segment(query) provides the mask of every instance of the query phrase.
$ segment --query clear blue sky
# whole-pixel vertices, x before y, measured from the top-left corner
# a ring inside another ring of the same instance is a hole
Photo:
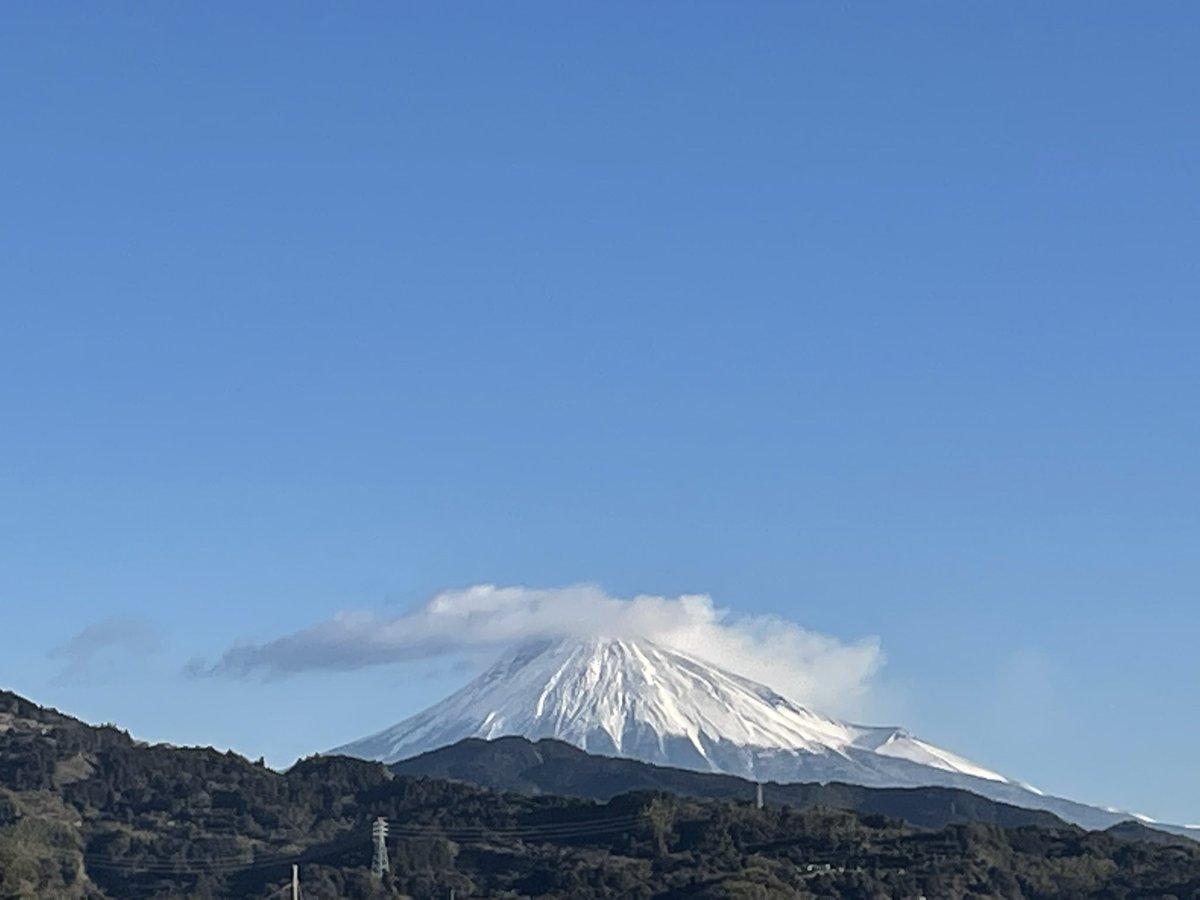
[[[845,639],[878,634],[889,658],[881,679],[896,719],[943,745],[1055,792],[1185,822],[1200,821],[1197,699],[1200,574],[1200,124],[1200,8],[1191,2],[1132,3],[1065,3],[239,4],[9,5],[0,37],[0,684],[94,720],[113,720],[150,739],[221,744],[282,763],[402,718],[465,677],[429,664],[265,681],[184,677],[184,662],[325,620],[339,608],[404,609],[443,588],[486,582],[547,586],[593,581],[618,594],[701,592],[743,614],[775,613]]]

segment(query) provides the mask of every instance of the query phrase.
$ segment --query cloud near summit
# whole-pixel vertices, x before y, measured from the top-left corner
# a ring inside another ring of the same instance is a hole
[[[193,671],[216,675],[281,677],[313,670],[345,670],[459,654],[495,652],[525,640],[579,636],[641,637],[679,649],[772,687],[797,700],[837,715],[859,711],[884,657],[876,637],[849,642],[807,630],[796,623],[774,616],[736,616],[706,595],[613,597],[592,584],[542,589],[477,585],[441,592],[426,603],[400,615],[388,616],[366,611],[343,611],[317,625],[262,643],[239,644],[227,650],[213,666],[193,665]]]

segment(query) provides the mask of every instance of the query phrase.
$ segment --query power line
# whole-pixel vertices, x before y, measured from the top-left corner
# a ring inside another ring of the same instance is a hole
[[[624,827],[630,827],[646,819],[646,814],[641,813],[607,818],[558,823],[542,823],[530,825],[506,826],[456,826],[444,827],[434,823],[416,826],[398,826],[390,831],[394,835],[420,836],[434,832],[446,836],[476,836],[480,835],[499,836],[554,836],[570,832],[581,832],[607,830]]]
[[[640,813],[599,819],[556,823],[552,822],[509,826],[470,826],[444,827],[434,823],[406,825],[392,828],[381,818],[372,827],[372,839],[376,842],[375,829],[380,821],[384,821],[383,871],[389,871],[386,850],[386,837],[405,839],[440,838],[463,843],[471,843],[494,839],[554,841],[597,836],[629,829],[647,820],[647,814]],[[298,852],[248,858],[242,855],[180,860],[139,860],[96,853],[82,853],[87,867],[116,871],[165,875],[191,875],[229,873],[298,863],[335,854],[358,845],[361,826],[352,830],[332,844],[317,845]]]
[[[437,835],[445,838],[469,840],[476,838],[568,838],[575,835],[604,834],[632,827],[648,818],[643,815],[632,815],[588,821],[536,824],[529,826],[494,828],[483,826],[453,827],[446,828],[431,824],[424,826],[403,826],[392,829],[392,835],[415,837]]]
[[[238,871],[294,863],[339,852],[357,844],[359,839],[354,836],[344,836],[333,844],[317,845],[295,853],[273,855],[248,859],[243,855],[181,860],[138,860],[96,853],[82,853],[85,862],[97,868],[141,870],[185,874],[198,874],[222,871]],[[360,833],[360,828],[355,828],[354,834]]]

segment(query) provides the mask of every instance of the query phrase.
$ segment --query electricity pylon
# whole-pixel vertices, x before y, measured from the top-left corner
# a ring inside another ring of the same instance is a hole
[[[389,826],[386,818],[380,817],[373,822],[372,829],[372,835],[374,846],[374,851],[371,870],[372,877],[377,880],[382,880],[385,873],[390,870],[386,844]]]

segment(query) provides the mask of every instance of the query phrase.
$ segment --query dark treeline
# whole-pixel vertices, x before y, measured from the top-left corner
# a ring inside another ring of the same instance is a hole
[[[769,898],[804,897],[1200,897],[1200,846],[1135,840],[1063,826],[1005,827],[976,823],[927,830],[883,816],[830,809],[754,808],[750,802],[695,799],[648,791],[623,794],[604,802],[502,793],[458,782],[394,775],[381,765],[336,757],[310,758],[283,775],[231,753],[141,745],[116,728],[94,728],[0,692],[0,898],[270,897],[286,885],[292,860],[299,861],[307,898],[456,897]],[[370,821],[387,816],[394,832],[388,844],[392,870],[382,883],[370,879]]]
[[[703,799],[746,800],[755,797],[755,783],[734,776],[659,766],[631,759],[594,755],[558,740],[544,739],[535,742],[521,737],[509,736],[492,740],[468,739],[389,766],[395,774],[445,778],[528,795],[553,794],[603,801],[634,790],[655,791]],[[1009,805],[964,790],[946,787],[873,788],[841,783],[771,783],[764,786],[767,802],[801,809],[820,806],[864,813],[877,813],[929,828],[972,822],[1009,826],[1040,825],[1057,828],[1063,821],[1051,813]]]

